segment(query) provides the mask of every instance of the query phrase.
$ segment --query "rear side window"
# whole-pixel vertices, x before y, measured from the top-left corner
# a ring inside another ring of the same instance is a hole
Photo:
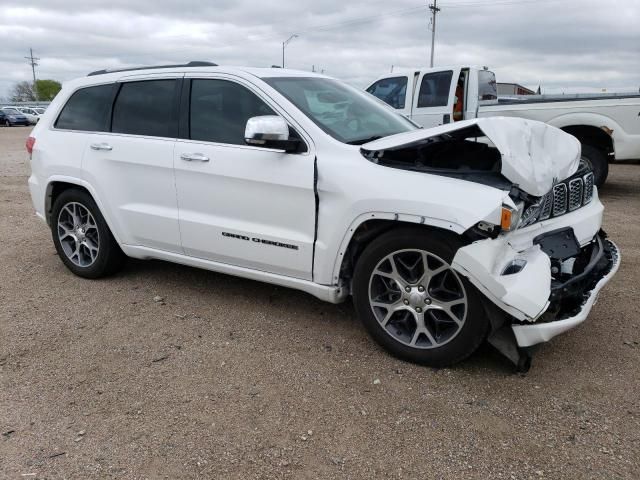
[[[108,130],[107,117],[109,109],[113,86],[112,84],[82,88],[77,91],[71,96],[62,110],[55,123],[55,128],[73,130],[102,132]]]
[[[112,120],[112,132],[119,133],[163,137],[175,137],[177,129],[177,119],[175,98],[176,80],[154,80],[123,83],[114,105]]]
[[[404,76],[383,79],[376,82],[367,89],[367,91],[394,108],[399,109],[403,109],[405,106],[406,93],[408,78]]]
[[[191,87],[190,112],[190,139],[229,144],[245,145],[245,128],[248,119],[255,116],[272,115],[277,115],[269,106],[253,93],[246,88],[238,84],[227,80],[207,79],[193,79]]]
[[[450,89],[453,73],[452,71],[445,71],[441,72],[437,72],[424,75],[420,87],[417,108],[432,107],[447,106],[449,98]]]

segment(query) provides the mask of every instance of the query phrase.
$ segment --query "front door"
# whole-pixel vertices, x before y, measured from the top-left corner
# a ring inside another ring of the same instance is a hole
[[[306,141],[306,153],[288,153],[247,145],[243,139],[246,121],[253,116],[278,114],[277,107],[260,97],[251,85],[227,78],[211,77],[185,79],[182,108],[189,110],[182,116],[181,137],[176,143],[174,163],[182,243],[185,254],[222,263],[310,280],[315,224],[314,157],[310,142]]]

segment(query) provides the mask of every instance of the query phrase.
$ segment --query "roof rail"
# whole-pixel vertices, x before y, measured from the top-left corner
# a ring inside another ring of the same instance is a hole
[[[159,69],[166,68],[189,67],[219,66],[215,63],[206,61],[190,61],[189,63],[183,64],[164,65],[154,66],[146,66],[132,67],[120,69],[104,69],[91,72],[86,76],[92,76],[120,72],[139,70]]]

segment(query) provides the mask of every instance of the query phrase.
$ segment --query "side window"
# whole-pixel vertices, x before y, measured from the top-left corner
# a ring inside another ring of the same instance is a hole
[[[266,115],[277,115],[274,111],[253,93],[244,87],[231,81],[212,79],[194,79],[191,84],[190,115],[189,119],[190,139],[229,144],[246,145],[244,135],[247,120],[252,117]]]
[[[447,106],[449,98],[450,89],[453,73],[452,71],[445,71],[441,72],[437,72],[424,75],[420,87],[417,108]]]
[[[406,77],[394,77],[380,80],[376,82],[367,89],[367,92],[375,96],[396,109],[403,109],[405,106],[406,93],[408,78]]]
[[[113,110],[112,123],[112,132],[130,134],[163,137],[176,137],[177,115],[175,111],[175,100],[176,80],[162,80],[134,81],[123,84],[116,99]]]
[[[497,86],[495,75],[494,73],[486,70],[482,70],[478,72],[479,93],[478,100],[481,101],[493,101],[498,99]]]
[[[62,110],[54,124],[55,128],[62,129],[103,132],[107,130],[107,119],[112,93],[113,85],[109,84],[83,88],[77,91],[71,96]]]

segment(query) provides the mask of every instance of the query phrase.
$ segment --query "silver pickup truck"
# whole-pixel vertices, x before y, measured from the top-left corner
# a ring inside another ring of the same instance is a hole
[[[575,136],[582,143],[582,156],[590,161],[594,171],[596,185],[603,186],[608,174],[608,163],[614,159],[618,161],[640,159],[640,94],[552,95],[513,96],[506,98],[498,98],[495,74],[485,67],[452,66],[427,69],[416,68],[394,72],[377,78],[366,90],[425,128],[462,120],[480,117],[503,116],[527,118],[544,122],[559,128]]]

